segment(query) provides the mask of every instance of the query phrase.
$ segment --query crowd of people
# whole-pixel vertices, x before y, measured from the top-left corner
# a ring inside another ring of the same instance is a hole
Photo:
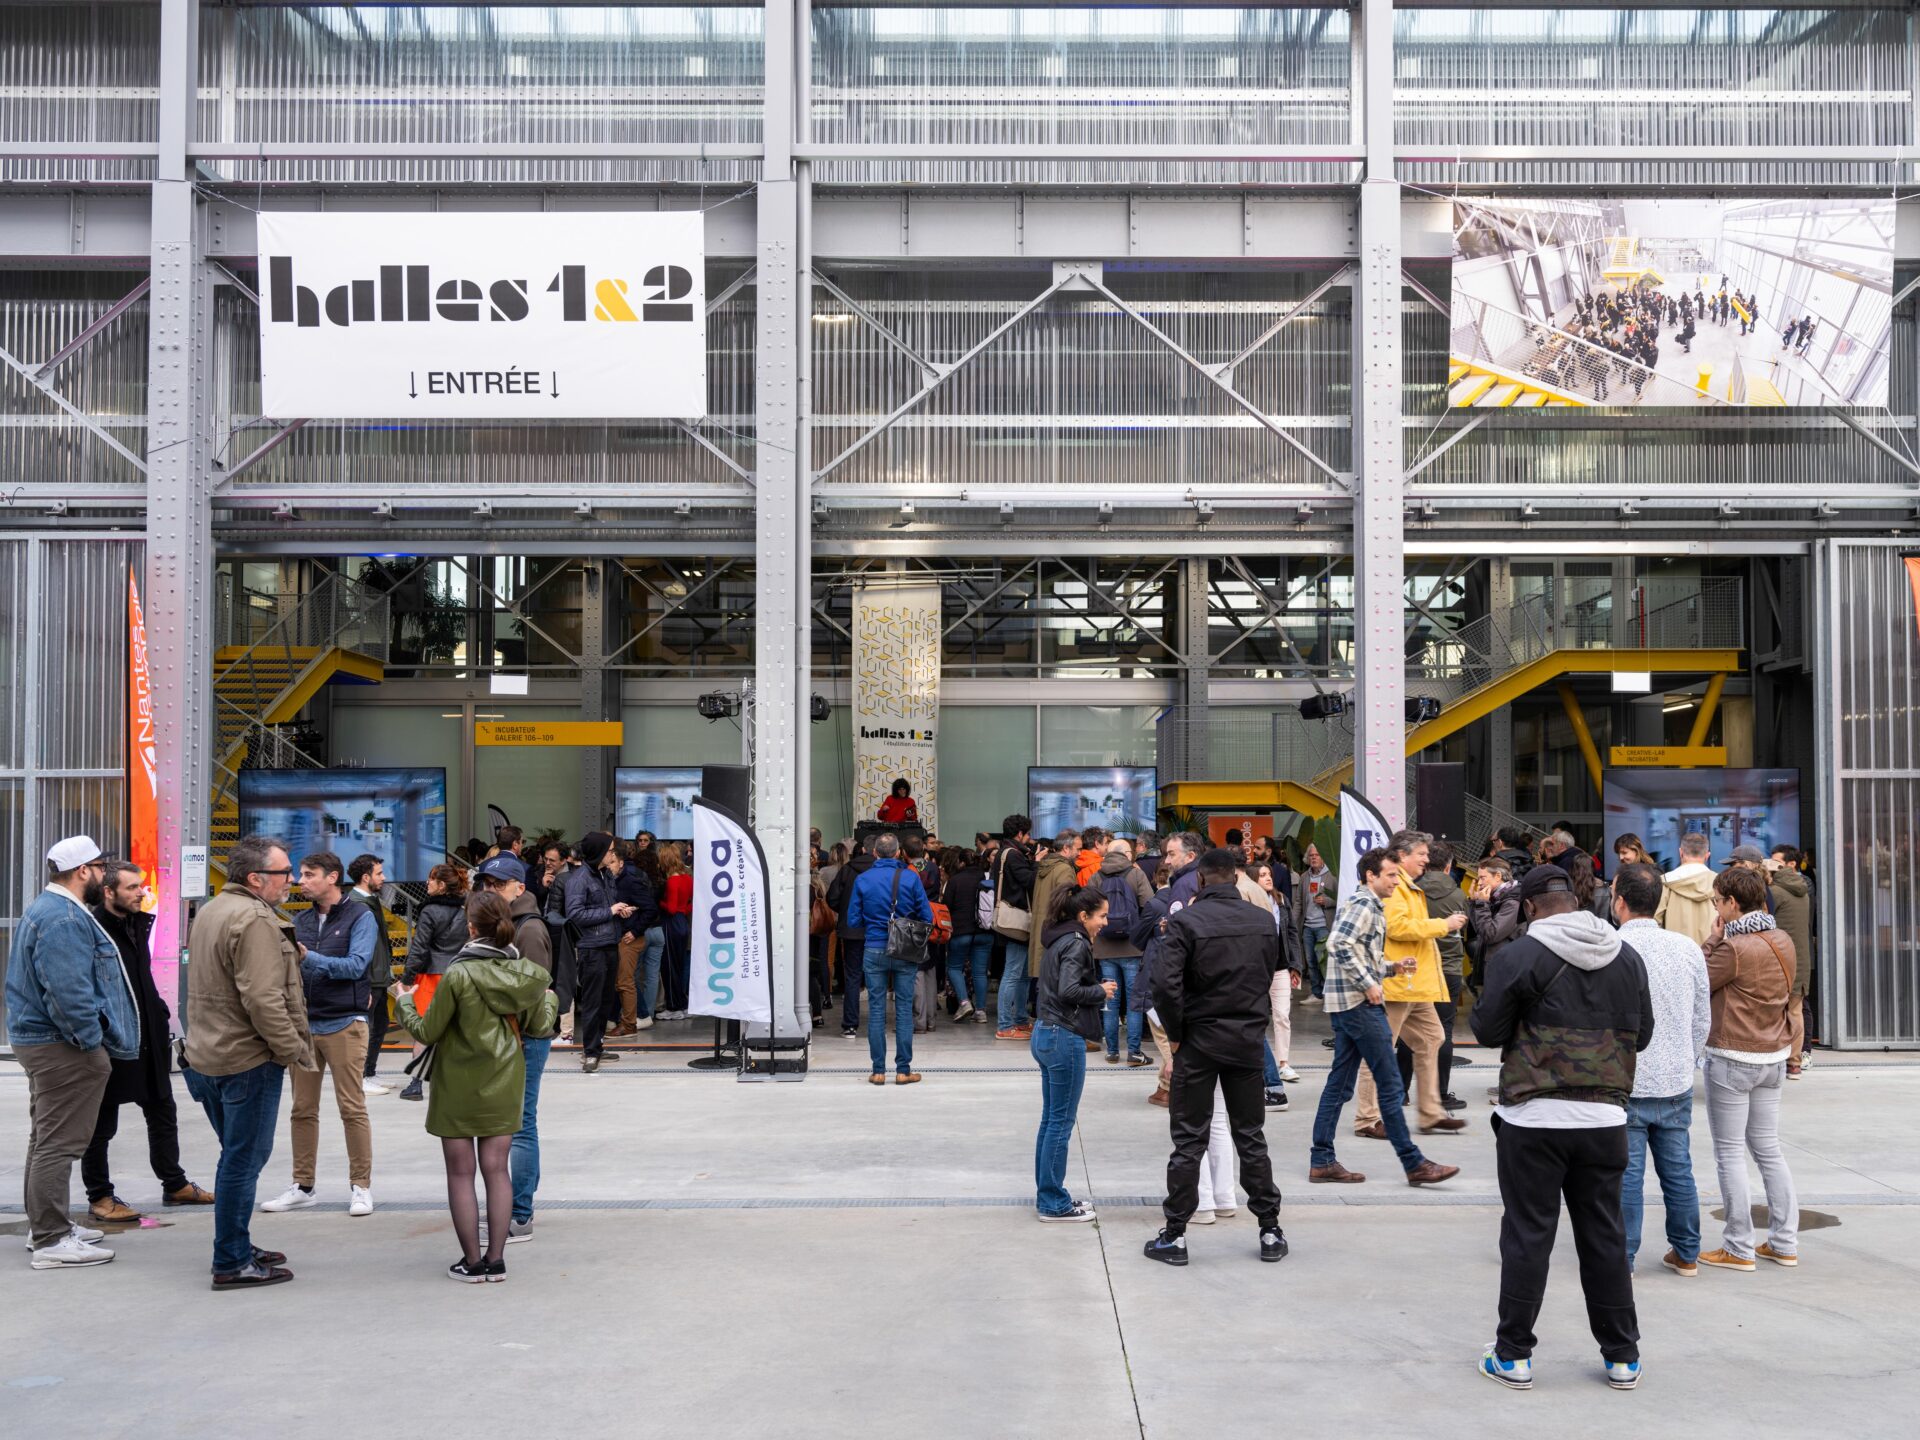
[[[1361,1184],[1334,1149],[1343,1109],[1359,1092],[1355,1137],[1389,1142],[1410,1186],[1441,1184],[1460,1173],[1421,1149],[1467,1128],[1449,1086],[1454,1019],[1470,985],[1472,1033],[1501,1056],[1493,1119],[1503,1212],[1498,1333],[1479,1370],[1511,1389],[1531,1386],[1534,1331],[1562,1204],[1572,1221],[1589,1318],[1610,1384],[1630,1389],[1640,1374],[1634,1291],[1648,1154],[1663,1194],[1668,1272],[1798,1265],[1797,1199],[1778,1133],[1783,1082],[1805,1073],[1812,904],[1803,856],[1791,846],[1735,848],[1729,869],[1713,872],[1705,835],[1684,835],[1677,866],[1663,874],[1634,836],[1620,837],[1612,880],[1563,826],[1538,841],[1502,830],[1463,889],[1452,847],[1412,830],[1359,857],[1349,898],[1311,845],[1293,872],[1268,841],[1076,832],[1043,838],[1017,813],[970,848],[889,834],[823,855],[815,833],[816,1010],[838,984],[849,1039],[866,990],[872,1083],[886,1085],[890,1012],[895,1084],[917,1084],[912,1042],[942,1012],[1028,1046],[1042,1080],[1034,1167],[1036,1215],[1048,1224],[1096,1218],[1068,1187],[1066,1159],[1090,1054],[1145,1069],[1147,1037],[1159,1054],[1151,1102],[1168,1110],[1167,1200],[1146,1258],[1186,1266],[1188,1229],[1233,1215],[1244,1187],[1265,1263],[1288,1254],[1264,1125],[1287,1105],[1294,992],[1326,1009],[1333,1053],[1312,1126],[1310,1183]],[[604,1056],[604,1036],[654,1012],[653,932],[664,938],[685,856],[649,835],[626,846],[601,831],[523,861],[512,833],[473,869],[440,876],[402,957],[390,948],[375,857],[290,856],[277,839],[246,837],[228,855],[226,888],[197,912],[188,940],[193,978],[180,1068],[221,1144],[211,1192],[182,1172],[168,1056],[170,1020],[146,956],[141,873],[77,835],[49,849],[47,886],[20,923],[7,976],[8,1032],[33,1096],[24,1190],[35,1270],[110,1262],[103,1232],[72,1223],[66,1202],[76,1160],[97,1222],[139,1219],[114,1192],[107,1161],[121,1103],[140,1104],[164,1204],[213,1208],[212,1287],[244,1290],[291,1280],[285,1255],[253,1246],[248,1225],[274,1141],[283,1080],[293,1074],[292,1183],[264,1211],[315,1206],[321,1075],[329,1070],[347,1152],[349,1215],[372,1214],[373,1144],[364,1098],[391,985],[395,1019],[420,1049],[409,1067],[426,1090],[425,1128],[441,1142],[459,1254],[447,1274],[468,1283],[505,1280],[504,1246],[532,1238],[541,1080],[566,1012],[589,1074]],[[1704,1250],[1689,1148],[1695,1076],[1701,1069],[1725,1218],[1718,1246]],[[1752,1222],[1749,1160],[1760,1170],[1769,1221],[1762,1240]],[[308,906],[289,924],[281,909],[296,876]],[[987,1016],[994,953],[1005,957],[992,1022]]]
[[[1634,402],[1643,399],[1648,378],[1660,365],[1662,332],[1671,333],[1671,342],[1690,356],[1700,325],[1739,325],[1741,337],[1759,330],[1759,295],[1728,288],[1726,275],[1711,295],[1700,286],[1673,294],[1646,281],[1618,288],[1584,292],[1574,299],[1572,312],[1558,331],[1541,326],[1534,337],[1535,349],[1521,367],[1526,374],[1559,388],[1587,394],[1599,402],[1625,403],[1625,392],[1630,391]],[[1815,327],[1809,316],[1788,325],[1782,349],[1794,344],[1802,355]]]

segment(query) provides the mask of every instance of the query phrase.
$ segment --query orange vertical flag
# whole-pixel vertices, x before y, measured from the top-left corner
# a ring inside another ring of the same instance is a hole
[[[1915,605],[1916,624],[1920,626],[1920,555],[1903,557],[1909,578]]]
[[[130,568],[128,578],[129,669],[127,699],[128,724],[126,774],[130,824],[129,856],[141,869],[150,891],[148,909],[154,909],[159,881],[159,844],[157,798],[157,757],[153,703],[144,616],[136,579]]]

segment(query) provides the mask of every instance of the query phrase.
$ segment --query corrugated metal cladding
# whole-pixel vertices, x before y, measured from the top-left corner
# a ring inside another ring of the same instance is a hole
[[[1910,1044],[1920,1040],[1920,677],[1920,622],[1905,557],[1920,547],[1834,541],[1825,548],[1826,703],[1823,766],[1832,777],[1817,840],[1829,866],[1823,909],[1826,954],[1847,959],[1829,971],[1836,978],[1828,1014],[1851,1044]]]
[[[9,367],[0,367],[0,494],[9,480],[37,483],[139,485],[141,473]],[[0,276],[0,349],[35,364],[49,357],[86,329],[136,284],[140,276],[123,273],[17,272]],[[53,376],[61,393],[71,404],[102,422],[118,442],[137,456],[145,449],[147,352],[146,302],[138,301]]]
[[[0,982],[15,922],[40,885],[41,858],[53,840],[76,833],[90,834],[111,854],[124,854],[127,843],[124,774],[127,566],[143,563],[142,543],[29,538],[0,540],[0,672],[10,679],[0,690]],[[75,698],[71,704],[43,705],[36,698],[47,693]]]

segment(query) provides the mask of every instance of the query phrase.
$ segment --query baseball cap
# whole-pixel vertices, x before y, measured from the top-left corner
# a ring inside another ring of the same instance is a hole
[[[58,840],[47,852],[46,859],[58,872],[65,873],[100,858],[103,852],[91,836],[77,835]]]
[[[502,852],[483,861],[477,868],[475,873],[480,878],[525,883],[526,867],[520,860],[508,853]]]
[[[1733,849],[1731,857],[1733,861],[1757,864],[1763,863],[1765,859],[1763,852],[1757,847],[1749,844],[1743,844]]]
[[[1545,864],[1532,867],[1521,880],[1519,888],[1519,898],[1523,901],[1534,899],[1546,893],[1572,893],[1572,885],[1568,874],[1555,865]]]

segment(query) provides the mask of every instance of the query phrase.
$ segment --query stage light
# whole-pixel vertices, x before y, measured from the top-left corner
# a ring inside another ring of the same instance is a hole
[[[1299,709],[1303,718],[1309,720],[1327,720],[1345,713],[1347,706],[1346,695],[1335,693],[1322,693],[1308,697],[1300,702]]]
[[[831,706],[825,697],[815,693],[811,698],[810,707],[810,718],[813,723],[822,723],[831,717]]]
[[[1404,700],[1405,717],[1408,723],[1423,723],[1438,718],[1442,708],[1441,703],[1436,697],[1426,696],[1409,696]]]
[[[738,716],[740,709],[740,697],[736,692],[710,692],[699,696],[696,703],[698,712],[705,719],[712,721]]]

